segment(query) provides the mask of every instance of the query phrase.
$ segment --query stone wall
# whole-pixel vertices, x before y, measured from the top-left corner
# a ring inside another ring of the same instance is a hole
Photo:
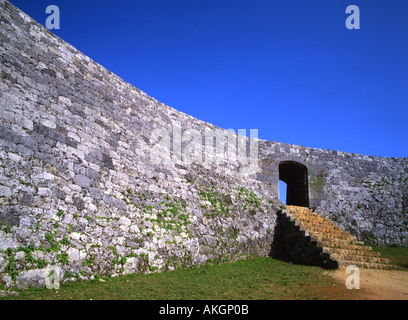
[[[259,143],[263,161],[263,172],[259,175],[259,179],[270,185],[273,195],[278,194],[279,166],[280,161],[295,161],[306,166],[308,170],[308,182],[310,207],[314,208],[319,213],[331,219],[361,240],[370,242],[376,245],[399,245],[406,246],[408,242],[408,158],[385,158],[362,155],[272,142]]]
[[[304,164],[308,171],[310,205],[339,222],[351,232],[367,239],[377,238],[381,244],[407,244],[407,159],[384,159],[246,138],[233,134],[170,108],[130,85],[51,33],[7,1],[0,0],[0,252],[0,285],[25,287],[44,284],[45,267],[53,266],[61,280],[88,279],[100,275],[115,275],[138,272],[152,272],[210,262],[231,261],[254,255],[268,255],[272,246],[277,219],[276,213],[281,205],[278,201],[279,162],[290,160]],[[243,146],[244,154],[236,159],[230,151],[231,141],[236,147]],[[206,148],[194,149],[198,142],[206,142]],[[248,157],[255,149],[258,157]]]
[[[3,283],[11,285],[16,281],[20,287],[44,283],[41,270],[50,265],[56,266],[61,279],[91,278],[97,275],[114,275],[138,272],[151,272],[210,262],[228,261],[245,258],[249,255],[269,255],[278,204],[271,201],[271,196],[255,174],[247,175],[241,174],[245,164],[223,162],[187,164],[179,151],[189,145],[185,130],[192,128],[212,132],[220,129],[181,113],[153,99],[94,62],[35,22],[8,2],[0,1],[1,72],[0,93],[0,271],[3,275]],[[161,144],[152,142],[155,129],[164,130],[171,142],[170,157],[165,163],[154,161],[153,154],[160,156],[166,153]],[[207,156],[219,157],[214,148],[205,152]],[[176,137],[182,134],[186,139],[182,141]]]

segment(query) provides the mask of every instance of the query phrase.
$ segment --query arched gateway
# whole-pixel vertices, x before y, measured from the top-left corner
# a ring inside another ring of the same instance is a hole
[[[287,184],[286,205],[293,205],[307,207],[309,206],[308,183],[308,176],[307,167],[300,163],[293,161],[282,161],[279,165],[279,179]]]

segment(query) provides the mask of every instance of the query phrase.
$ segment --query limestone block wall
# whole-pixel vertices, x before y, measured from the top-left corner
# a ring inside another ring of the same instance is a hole
[[[237,260],[252,255],[268,255],[272,241],[278,203],[273,202],[264,184],[256,179],[256,174],[241,174],[246,164],[229,162],[190,163],[183,158],[180,152],[190,144],[186,130],[196,128],[200,132],[220,130],[213,126],[176,111],[148,96],[99,65],[42,27],[7,1],[0,1],[0,107],[0,270],[3,285],[10,286],[16,283],[20,287],[44,284],[41,270],[49,266],[56,266],[60,279],[91,278],[97,275],[114,275],[138,272],[151,272],[210,262]],[[168,138],[171,146],[167,153],[159,141]],[[211,150],[202,152],[216,158],[224,155]],[[155,158],[168,155],[160,161]]]

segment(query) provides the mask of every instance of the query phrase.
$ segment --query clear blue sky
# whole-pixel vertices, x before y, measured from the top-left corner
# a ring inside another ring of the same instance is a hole
[[[61,29],[53,32],[108,69],[156,99],[176,109],[224,128],[241,129],[258,129],[260,138],[269,140],[377,156],[408,157],[408,0],[402,0],[291,0],[233,0],[136,0],[132,1],[78,0],[12,0],[10,1],[44,26],[47,16],[44,9],[51,4],[59,5],[61,13]],[[359,5],[361,17],[361,30],[346,30],[346,6]]]

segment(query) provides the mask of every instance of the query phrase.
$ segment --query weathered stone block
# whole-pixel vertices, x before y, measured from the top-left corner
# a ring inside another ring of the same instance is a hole
[[[80,186],[81,187],[85,188],[89,188],[91,184],[91,180],[87,177],[83,175],[79,174],[77,175],[76,175],[74,179],[74,183]]]
[[[31,130],[33,130],[33,122],[23,115],[15,113],[15,122],[16,124],[21,126],[26,129]]]

